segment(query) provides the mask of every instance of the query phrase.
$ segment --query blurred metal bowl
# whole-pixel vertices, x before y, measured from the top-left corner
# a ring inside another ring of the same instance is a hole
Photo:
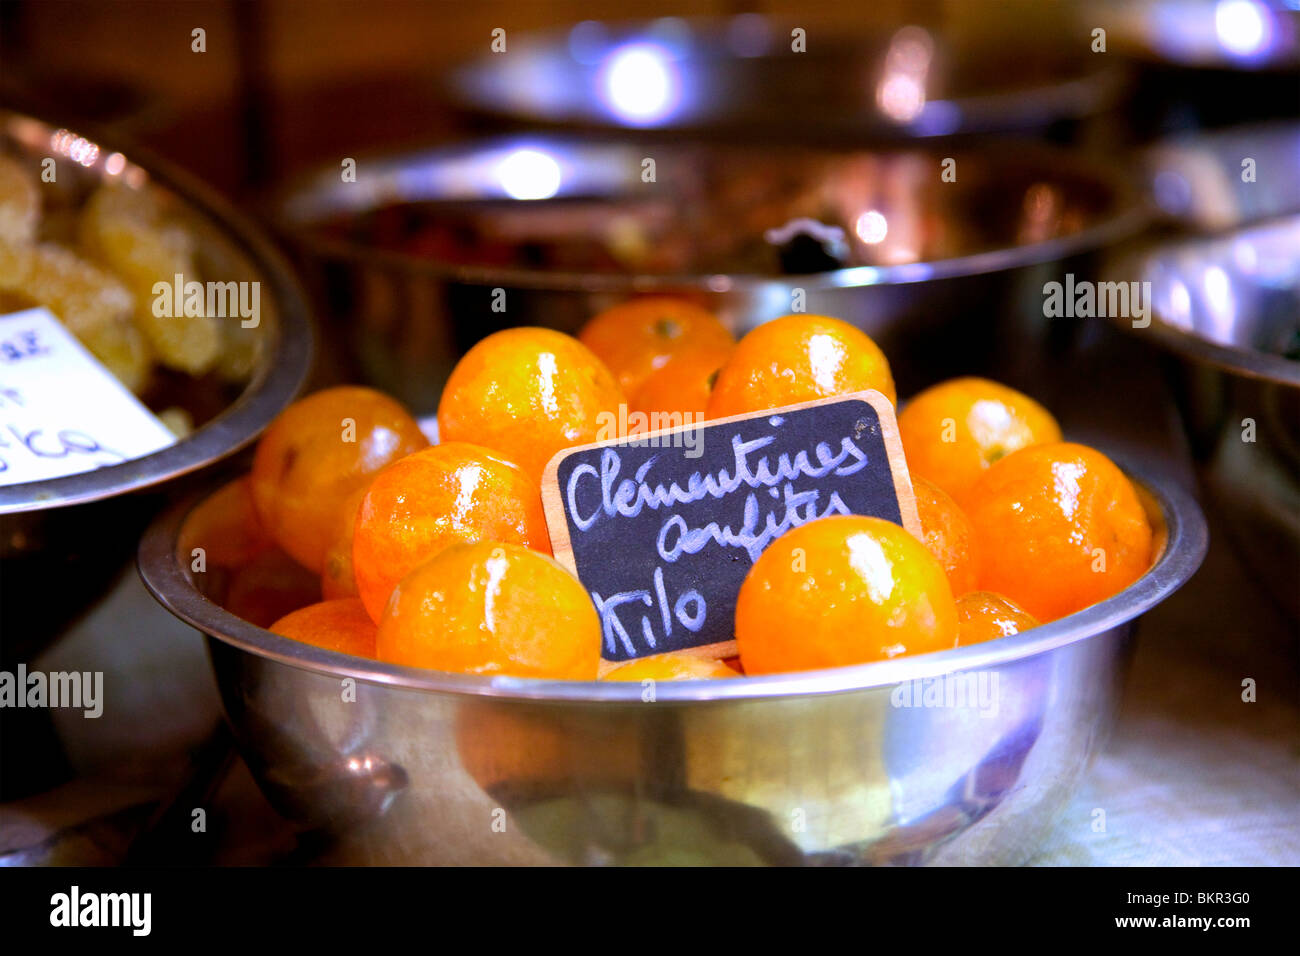
[[[839,669],[718,681],[658,684],[652,703],[637,684],[485,678],[406,668],[341,655],[286,639],[237,618],[205,596],[178,539],[190,506],[178,506],[154,523],[141,542],[138,562],[145,585],[168,610],[204,633],[229,723],[259,786],[282,814],[327,836],[326,862],[390,864],[647,863],[778,864],[1021,863],[1035,851],[1108,735],[1117,707],[1136,618],[1189,580],[1207,549],[1205,523],[1194,501],[1175,485],[1142,485],[1162,547],[1153,567],[1127,590],[1081,612],[1011,638],[932,654]]]
[[[798,309],[840,317],[868,331],[889,355],[903,394],[949,375],[979,371],[999,348],[997,330],[1018,283],[1041,289],[1031,268],[1095,250],[1136,232],[1149,218],[1133,177],[1087,156],[1033,144],[1002,143],[984,147],[839,152],[775,146],[761,150],[694,144],[639,145],[533,134],[359,161],[356,182],[342,182],[339,168],[324,170],[287,190],[272,213],[297,251],[302,273],[338,341],[339,377],[375,383],[422,413],[433,411],[450,367],[475,341],[504,326],[536,324],[573,332],[599,311],[639,293],[668,292],[692,297],[716,311],[736,332]],[[839,243],[779,230],[802,218],[840,229]],[[956,182],[942,181],[943,159],[953,158]],[[654,159],[655,182],[643,181],[646,159]]]
[[[46,156],[60,157],[57,188],[64,197],[81,195],[112,176],[138,186],[147,183],[170,196],[182,223],[194,236],[207,278],[261,282],[261,339],[251,376],[239,386],[216,381],[213,377],[174,383],[168,401],[194,411],[199,427],[187,437],[158,452],[123,463],[57,479],[0,486],[0,619],[4,636],[3,659],[21,659],[92,601],[121,569],[145,525],[161,504],[160,486],[213,464],[251,442],[300,389],[311,363],[312,337],[304,295],[285,260],[255,227],[206,187],[166,164],[125,146],[122,151],[92,134],[78,135],[43,120],[0,108],[0,147],[37,164]]]
[[[662,18],[652,21],[584,22],[558,30],[509,35],[506,55],[490,52],[450,72],[447,85],[452,102],[473,113],[527,124],[589,129],[670,130],[700,136],[771,141],[810,140],[862,143],[973,133],[1038,132],[1097,113],[1114,103],[1125,81],[1125,69],[1117,59],[1093,55],[1069,19],[1027,9],[1020,17],[990,10],[1001,29],[989,30],[987,22],[904,23],[862,8],[837,21],[813,17],[786,18],[747,13],[728,18]],[[797,51],[795,30],[802,30],[805,48]]]
[[[1130,319],[1115,320],[1120,327],[1176,356],[1167,368],[1193,448],[1205,467],[1206,482],[1232,538],[1260,580],[1295,620],[1300,618],[1300,436],[1300,216],[1288,216],[1213,236],[1167,242],[1121,257],[1110,266],[1111,278],[1151,282],[1151,321],[1148,328],[1134,328]]]
[[[1169,219],[1188,228],[1204,231],[1217,231],[1300,212],[1300,190],[1295,187],[1300,178],[1300,123],[1275,121],[1239,125],[1211,132],[1198,131],[1168,138],[1144,151],[1143,164],[1154,201]],[[1254,160],[1254,175],[1245,179],[1243,165],[1246,159]]]

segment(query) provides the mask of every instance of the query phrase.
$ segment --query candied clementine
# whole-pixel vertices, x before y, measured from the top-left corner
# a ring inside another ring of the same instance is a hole
[[[959,504],[983,471],[1002,457],[1024,447],[1061,440],[1061,430],[1052,415],[1036,401],[1011,388],[982,378],[968,377],[946,381],[926,389],[907,402],[898,416],[899,432],[911,475],[924,477],[952,496]]]
[[[1051,443],[1020,449],[988,467],[967,495],[967,511],[973,525],[980,556],[979,588],[1005,594],[1040,621],[1050,621],[1105,599],[1131,584],[1147,570],[1152,557],[1153,530],[1134,487],[1120,469],[1099,451],[1074,443]]]
[[[753,675],[849,665],[954,647],[957,631],[956,611],[945,571],[920,541],[900,526],[876,517],[832,516],[809,522],[782,535],[762,553],[742,584],[737,601],[735,635],[745,673]]]
[[[711,392],[707,413],[711,419],[820,399],[868,389],[880,390],[892,403],[897,397],[887,358],[864,332],[839,319],[798,313],[770,321],[745,334],[719,372]]]
[[[956,604],[958,620],[958,646],[965,646],[1016,634],[1038,626],[1039,621],[1014,602],[1002,595],[988,591],[970,591],[957,599]]]
[[[742,676],[722,661],[705,659],[688,654],[679,652],[664,654],[627,662],[610,669],[600,679],[608,681],[640,682],[644,680],[671,681],[730,678]]]
[[[438,412],[439,434],[443,441],[468,442],[491,448],[515,463],[540,482],[546,464],[557,451],[596,440],[605,416],[615,416],[626,399],[612,372],[584,345],[570,336],[545,328],[521,327],[498,332],[477,343],[457,364],[445,387]]]
[[[296,640],[329,650],[360,657],[374,658],[377,629],[360,600],[353,598],[319,602],[290,613],[272,624],[268,630]]]
[[[387,464],[429,445],[418,424],[397,401],[369,388],[336,386],[293,403],[277,417],[258,444],[251,471],[253,499],[263,523],[278,544],[304,566],[320,575],[345,500]]]
[[[392,463],[374,478],[361,501],[353,531],[353,569],[358,592],[375,621],[379,620],[394,586],[413,569],[450,544],[488,540],[518,544],[550,554],[550,546],[538,483],[516,466],[483,447],[461,442],[444,442]]]
[[[977,582],[977,564],[973,529],[969,519],[952,498],[926,479],[914,476],[912,481],[925,546],[945,570],[954,596],[960,596],[975,589]]]
[[[516,544],[487,541],[450,545],[407,575],[394,589],[378,627],[377,653],[386,662],[470,674],[595,680],[602,646],[598,613],[581,583],[551,558]]]
[[[324,598],[330,600],[359,597],[353,564],[353,537],[357,514],[368,489],[368,485],[357,489],[350,495],[338,514],[333,539],[326,553],[322,569],[321,587]]]
[[[274,545],[261,523],[253,503],[249,479],[245,476],[230,482],[209,495],[194,508],[186,518],[180,537],[180,550],[187,556],[193,556],[194,549],[202,549],[205,564],[217,567],[240,568]]]
[[[246,564],[233,571],[223,605],[229,612],[260,627],[265,627],[293,611],[321,600],[319,576],[306,569],[278,547],[272,547],[259,554]]]
[[[715,361],[714,370],[720,366],[735,343],[733,336],[712,313],[688,300],[666,296],[650,296],[631,300],[606,310],[589,321],[577,336],[614,373],[626,395],[632,396],[652,374],[687,354]]]
[[[692,422],[705,416],[714,383],[727,356],[709,352],[696,352],[677,356],[662,368],[652,373],[630,398],[630,409],[652,416],[667,416],[669,420],[663,426],[688,423],[684,416],[692,414]]]

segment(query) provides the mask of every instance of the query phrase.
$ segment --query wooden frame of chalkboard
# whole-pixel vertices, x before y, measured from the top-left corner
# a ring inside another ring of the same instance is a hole
[[[740,583],[764,547],[789,528],[832,513],[866,514],[895,521],[920,538],[922,532],[892,404],[878,391],[870,390],[700,422],[563,449],[548,462],[542,478],[542,499],[555,559],[579,578],[591,595],[602,621],[602,673],[624,662],[674,651],[712,660],[735,656],[734,607]],[[640,634],[629,632],[616,608],[628,606],[641,613]],[[745,519],[739,530],[721,514],[732,502],[731,516]]]

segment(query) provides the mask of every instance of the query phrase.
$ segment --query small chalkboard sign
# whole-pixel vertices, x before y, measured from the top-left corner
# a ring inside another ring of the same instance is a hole
[[[566,449],[549,461],[541,487],[555,559],[575,573],[588,590],[601,618],[605,666],[673,651],[723,658],[735,653],[733,628],[736,599],[745,576],[767,544],[789,529],[832,514],[864,514],[896,522],[919,536],[920,526],[891,403],[878,391],[863,392]]]

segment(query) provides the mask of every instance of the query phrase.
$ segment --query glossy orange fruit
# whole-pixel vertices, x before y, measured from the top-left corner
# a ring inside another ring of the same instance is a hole
[[[185,556],[193,557],[194,548],[202,548],[207,566],[239,568],[273,546],[273,542],[261,523],[254,506],[249,479],[245,476],[223,486],[201,501],[186,518],[180,538],[180,549]]]
[[[379,626],[377,649],[381,661],[469,674],[585,680],[596,679],[601,649],[601,631],[597,613],[583,585],[552,558],[518,545],[496,542],[449,545],[405,577],[393,591]]]
[[[418,424],[398,402],[372,389],[347,386],[324,390],[292,404],[277,417],[258,444],[251,471],[252,493],[259,515],[275,541],[305,567],[319,575],[346,499],[386,465],[429,444]]]
[[[681,415],[681,419],[664,421],[661,427],[672,427],[675,423],[687,424],[686,414],[694,416],[688,421],[698,421],[701,416],[706,416],[711,392],[726,356],[707,352],[697,352],[678,356],[662,368],[652,373],[635,393],[631,393],[630,408],[648,415],[672,416]],[[653,430],[656,426],[652,419],[649,427]]]
[[[608,681],[640,682],[644,680],[671,681],[733,678],[741,675],[721,661],[704,659],[683,653],[669,653],[623,663],[607,671],[600,679]]]
[[[719,373],[711,393],[707,413],[710,419],[782,406],[869,389],[879,390],[893,403],[897,396],[886,356],[866,334],[844,321],[823,316],[800,314],[782,317],[759,326],[743,337]]]
[[[369,486],[368,482],[365,487],[359,488],[350,495],[337,515],[334,535],[325,556],[321,579],[322,594],[326,600],[333,600],[359,597],[353,564],[353,538],[357,515]]]
[[[955,604],[943,569],[922,543],[900,526],[878,518],[834,515],[807,523],[782,535],[763,552],[743,582],[736,607],[735,634],[745,674],[755,675],[847,665],[954,647],[957,631]]]
[[[246,564],[233,571],[223,605],[230,612],[260,627],[266,627],[291,612],[321,600],[320,577],[309,571],[278,547],[273,547],[262,552]]]
[[[604,311],[588,322],[579,333],[579,340],[604,362],[617,378],[625,394],[632,397],[652,374],[685,355],[702,356],[708,361],[716,361],[715,369],[720,366],[734,344],[734,338],[712,313],[688,300],[665,296],[650,296],[631,300]]]
[[[974,528],[980,556],[979,587],[1006,595],[1040,621],[1050,621],[1088,606],[1127,588],[1148,569],[1152,558],[1152,529],[1137,493],[1127,477],[1105,455],[1089,447],[1071,443],[1052,443],[1021,449],[991,465],[968,493],[966,510]]]
[[[356,599],[325,600],[299,609],[274,622],[268,629],[289,638],[329,650],[360,657],[374,658],[377,629],[360,600]]]
[[[561,449],[594,441],[607,416],[616,416],[626,397],[612,374],[588,348],[572,337],[549,329],[526,327],[499,331],[476,344],[457,364],[445,386],[438,413],[441,441],[468,442],[490,448],[519,465],[539,483],[548,460]]]
[[[353,531],[353,570],[359,594],[374,619],[378,622],[394,586],[405,576],[449,544],[489,540],[521,545],[551,553],[538,483],[518,467],[485,448],[462,442],[444,442],[392,463],[375,477],[361,500]]]
[[[977,564],[974,531],[969,519],[952,498],[926,479],[914,476],[912,482],[925,545],[944,569],[954,595],[958,597],[977,588]]]
[[[963,505],[965,496],[982,473],[1000,458],[1022,448],[1061,440],[1061,430],[1052,415],[1036,401],[1009,387],[985,379],[969,377],[946,381],[923,391],[907,402],[898,416],[899,430],[910,474],[928,479]]]
[[[970,591],[957,599],[956,604],[958,619],[958,646],[965,646],[1016,634],[1038,626],[1038,620],[1005,596],[988,591]]]

